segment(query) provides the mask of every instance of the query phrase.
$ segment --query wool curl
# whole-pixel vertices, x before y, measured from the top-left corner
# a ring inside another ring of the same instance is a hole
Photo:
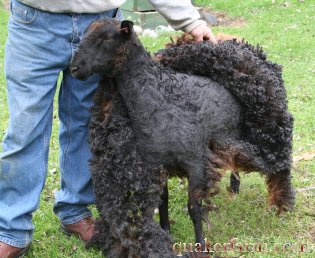
[[[291,163],[293,118],[288,109],[285,86],[282,77],[282,69],[280,65],[268,61],[264,52],[259,46],[255,47],[243,41],[239,42],[235,40],[222,41],[218,44],[213,44],[209,42],[194,43],[183,37],[175,43],[168,45],[168,48],[158,51],[154,56],[162,65],[183,73],[205,76],[210,78],[228,89],[237,99],[242,107],[243,111],[242,137],[248,144],[250,152],[254,151],[257,158],[257,167],[266,174],[272,174],[291,169]]]
[[[96,206],[101,216],[96,223],[96,232],[87,246],[98,246],[106,257],[113,258],[119,257],[164,258],[176,257],[171,248],[172,239],[170,235],[162,229],[154,219],[154,208],[159,206],[161,190],[166,179],[165,169],[143,163],[136,150],[135,138],[131,128],[128,113],[120,96],[116,92],[110,79],[101,80],[94,98],[95,105],[91,108],[90,135],[90,144],[93,154],[90,163],[93,185],[96,198]]]

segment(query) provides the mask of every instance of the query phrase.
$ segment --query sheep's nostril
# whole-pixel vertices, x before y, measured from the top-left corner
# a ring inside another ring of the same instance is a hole
[[[78,66],[74,66],[76,67],[71,67],[70,70],[72,74],[73,74],[80,69],[79,68]]]

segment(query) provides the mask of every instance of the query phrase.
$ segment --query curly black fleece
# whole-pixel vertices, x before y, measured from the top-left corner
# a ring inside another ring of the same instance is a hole
[[[113,20],[105,20],[92,25],[82,42],[70,67],[78,78],[85,78],[93,73],[100,73],[103,77],[96,94],[90,126],[90,141],[93,154],[91,161],[91,169],[96,198],[96,204],[101,217],[97,227],[98,232],[91,241],[98,245],[108,258],[126,257],[152,258],[177,257],[171,248],[172,238],[153,220],[154,208],[158,207],[162,190],[168,175],[177,175],[189,177],[189,197],[193,200],[203,200],[207,203],[209,197],[217,193],[216,183],[221,179],[217,169],[231,167],[248,171],[257,171],[266,175],[272,202],[280,207],[292,208],[294,204],[294,195],[290,181],[292,126],[292,118],[287,109],[286,96],[279,66],[267,61],[261,50],[248,45],[229,41],[214,45],[207,42],[170,48],[158,52],[156,56],[159,62],[149,56],[130,28],[120,28],[120,23]],[[197,211],[194,223],[200,219],[200,212],[208,213],[209,205]]]
[[[92,115],[90,126],[90,143],[93,154],[90,163],[94,188],[96,196],[96,205],[101,217],[97,222],[98,233],[91,240],[90,245],[97,245],[108,258],[131,257],[139,257],[164,258],[175,257],[171,248],[172,240],[169,234],[163,230],[154,219],[154,210],[159,204],[162,185],[166,179],[165,171],[159,166],[153,166],[147,163],[143,163],[136,149],[136,139],[132,130],[128,113],[120,96],[109,91],[110,80],[100,82],[95,99],[95,106],[91,109]],[[113,103],[110,112],[110,122],[104,110],[104,103],[109,103]]]
[[[286,93],[282,76],[282,70],[280,65],[268,61],[261,48],[256,48],[248,44],[235,41],[225,41],[218,44],[213,44],[206,42],[199,44],[191,44],[183,45],[161,50],[156,54],[163,65],[184,73],[206,76],[226,87],[237,99],[242,107],[242,139],[254,146],[249,150],[255,153],[258,168],[266,174],[271,174],[290,169],[291,165],[292,139],[293,119],[291,115],[288,111]]]

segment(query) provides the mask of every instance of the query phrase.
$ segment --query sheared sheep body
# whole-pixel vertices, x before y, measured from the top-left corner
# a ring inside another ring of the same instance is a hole
[[[162,76],[157,69],[156,73],[150,73],[146,79],[143,79],[143,72],[145,75],[146,64],[131,63],[129,67],[135,67],[135,69],[129,69],[134,78],[131,82],[126,75],[126,80],[123,78],[117,80],[118,90],[124,100],[129,113],[133,132],[137,136],[137,146],[142,156],[147,162],[151,162],[158,165],[171,166],[177,165],[180,166],[191,159],[198,163],[202,155],[207,150],[210,139],[215,139],[230,138],[231,143],[235,142],[239,136],[240,116],[240,106],[230,92],[223,87],[205,77],[197,76],[190,76],[186,74],[170,74],[166,70]],[[141,97],[142,101],[133,101]],[[130,86],[124,87],[126,83]]]

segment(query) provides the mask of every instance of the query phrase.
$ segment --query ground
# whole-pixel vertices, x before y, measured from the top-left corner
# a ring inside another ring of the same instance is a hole
[[[245,0],[226,1],[218,0],[198,0],[194,2],[216,12],[224,13],[225,21],[243,21],[236,24],[232,22],[213,28],[214,33],[223,32],[239,36],[244,38],[253,44],[260,44],[268,55],[269,59],[283,65],[283,75],[287,89],[289,108],[295,118],[294,137],[294,157],[315,150],[315,122],[314,118],[315,110],[315,61],[314,57],[315,49],[315,27],[314,23],[315,15],[315,5],[313,1]],[[221,193],[213,199],[219,210],[210,214],[212,225],[207,235],[208,239],[213,244],[218,243],[217,248],[236,237],[238,243],[266,243],[270,252],[266,253],[248,252],[242,254],[246,257],[298,257],[295,253],[277,254],[274,250],[274,246],[282,250],[282,245],[309,244],[308,252],[300,253],[300,257],[314,257],[315,249],[315,190],[311,188],[315,183],[315,159],[297,162],[293,171],[293,184],[295,188],[300,189],[297,194],[297,202],[295,211],[279,217],[275,216],[276,210],[268,208],[266,200],[266,192],[263,179],[258,174],[242,175],[241,193],[237,196],[231,196],[224,190],[228,182],[228,176],[223,179]],[[98,251],[92,250],[86,251],[78,239],[65,237],[58,228],[58,221],[52,211],[53,195],[58,187],[59,178],[58,159],[58,139],[57,135],[59,120],[55,109],[53,132],[50,145],[49,169],[46,185],[42,195],[40,208],[34,215],[34,222],[36,227],[34,244],[26,258],[47,257],[59,258],[68,257],[102,257]],[[194,241],[193,227],[186,210],[186,184],[176,180],[170,180],[170,214],[172,223],[172,232],[176,243],[190,243]],[[0,6],[0,141],[3,137],[8,119],[8,113],[6,105],[6,94],[3,70],[3,61],[6,30],[6,23],[8,15],[4,8]],[[164,43],[169,42],[169,35],[164,35],[156,39],[142,38],[143,43],[152,52],[163,47]],[[222,256],[232,257],[233,252]]]

